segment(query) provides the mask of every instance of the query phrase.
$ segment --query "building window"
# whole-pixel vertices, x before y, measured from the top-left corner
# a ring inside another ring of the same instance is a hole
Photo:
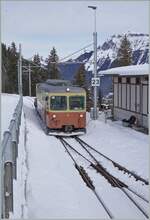
[[[127,77],[127,84],[130,84],[130,79],[131,78]]]
[[[140,112],[140,85],[137,85],[136,88],[136,112]]]
[[[138,76],[136,79],[136,84],[140,84],[140,78]]]
[[[118,77],[114,77],[114,83],[118,83]]]
[[[144,79],[146,81],[148,81],[148,76],[145,76]]]
[[[149,86],[147,86],[147,112],[149,115]]]
[[[118,107],[118,94],[119,96],[118,91],[118,84],[114,84],[114,106],[117,107]]]
[[[118,83],[121,83],[121,77],[118,77]]]
[[[126,83],[126,77],[122,77],[122,83]]]
[[[132,84],[136,84],[136,78],[135,77],[131,77],[130,81]]]
[[[147,85],[143,85],[142,98],[142,111],[143,109],[142,113],[145,114],[149,113],[147,111],[148,94],[147,93]]]
[[[131,96],[130,89],[130,84],[127,84],[127,110],[130,110],[130,94]]]
[[[122,84],[122,108],[125,109],[126,109],[126,84]]]
[[[131,98],[130,96],[131,100],[131,109],[129,110],[134,111],[135,111],[135,85],[131,85]]]
[[[122,96],[121,98],[122,94],[122,90],[121,92],[122,88],[122,84],[120,82],[119,85],[119,89],[118,87],[119,91],[118,90],[119,96],[118,105],[121,109],[122,105]]]

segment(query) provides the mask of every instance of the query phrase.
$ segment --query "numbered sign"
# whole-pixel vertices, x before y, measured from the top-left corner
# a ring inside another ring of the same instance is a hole
[[[100,86],[100,80],[97,76],[97,78],[92,78],[91,81],[91,86]]]

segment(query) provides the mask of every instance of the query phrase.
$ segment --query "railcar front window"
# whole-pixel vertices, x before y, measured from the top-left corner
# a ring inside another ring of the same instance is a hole
[[[53,96],[51,97],[50,106],[51,110],[66,110],[67,108],[67,97],[65,96]]]
[[[70,97],[69,98],[69,106],[70,110],[83,110],[84,108],[84,96],[72,96]]]

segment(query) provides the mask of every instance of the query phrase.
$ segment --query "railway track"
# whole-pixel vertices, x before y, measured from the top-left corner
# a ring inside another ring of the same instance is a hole
[[[107,181],[112,187],[116,187],[121,190],[124,194],[136,207],[146,218],[150,218],[146,212],[136,200],[129,194],[131,193],[139,198],[143,201],[148,204],[149,202],[145,197],[129,187],[128,185],[111,174],[102,166],[96,158],[91,152],[92,151],[93,151],[102,156],[106,159],[112,162],[112,164],[120,170],[121,170],[131,175],[135,178],[136,181],[141,181],[148,186],[149,182],[148,181],[129,170],[114,161],[94,148],[78,137],[76,136],[72,137],[80,146],[86,153],[89,157],[85,156],[86,155],[80,152],[73,146],[69,143],[68,139],[71,139],[69,138],[65,138],[60,136],[56,136],[60,141],[63,146],[70,157],[73,160],[75,168],[77,169],[84,182],[86,183],[87,187],[89,187],[95,195],[107,213],[109,217],[110,218],[114,218],[111,212],[103,201],[101,197],[96,190],[96,186],[93,183],[93,182],[87,173],[84,167],[79,165],[73,156],[73,151],[94,169],[92,170],[96,170],[98,174],[99,174],[104,177]]]
[[[113,160],[100,152],[93,147],[88,144],[80,138],[77,136],[74,137],[76,141],[77,141],[83,146],[85,146],[92,150],[104,158],[111,162],[114,166],[115,168],[116,166],[119,170],[124,172],[125,173],[129,174],[129,175],[134,177],[136,181],[140,181],[147,185],[149,185],[149,181],[143,178],[136,174],[132,171],[129,170]]]
[[[116,187],[122,191],[127,197],[137,208],[146,218],[150,218],[146,212],[136,201],[129,193],[130,192],[132,193],[143,201],[148,204],[150,202],[145,197],[129,187],[128,185],[111,174],[103,167],[93,155],[90,151],[93,151],[112,163],[114,167],[119,169],[119,170],[124,172],[124,174],[129,174],[129,175],[134,177],[136,181],[140,181],[146,185],[149,185],[149,182],[145,179],[141,177],[133,172],[127,169],[118,163],[114,161],[113,160],[102,153],[98,151],[87,143],[77,136],[68,137],[66,138],[62,136],[58,136],[56,135],[55,137],[60,140],[60,141],[68,154],[73,161],[74,163],[75,169],[77,169],[81,177],[86,184],[87,187],[90,188],[95,195],[99,202],[102,206],[106,212],[109,218],[113,219],[114,217],[113,215],[101,197],[97,191],[95,186],[93,182],[87,173],[84,167],[79,165],[73,156],[71,152],[72,151],[73,151],[81,157],[87,162],[88,162],[91,167],[95,170],[102,176],[103,176],[112,187]],[[78,142],[81,147],[87,152],[91,159],[88,158],[78,151],[72,146],[68,143],[67,139],[73,139],[77,142]],[[41,119],[38,113],[39,112],[36,112],[41,126],[47,135],[45,124]]]
[[[68,142],[64,141],[64,139],[59,136],[58,138],[58,136],[56,137],[60,140],[66,151],[72,160],[73,160],[75,168],[77,169],[84,182],[86,183],[87,187],[89,187],[95,195],[99,202],[105,210],[111,220],[112,219],[114,218],[112,214],[100,196],[97,192],[90,177],[89,177],[87,173],[83,167],[79,165],[78,164],[68,149],[67,145],[66,143]]]

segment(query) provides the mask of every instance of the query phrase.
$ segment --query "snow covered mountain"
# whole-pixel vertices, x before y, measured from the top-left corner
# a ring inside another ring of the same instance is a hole
[[[98,72],[101,70],[105,70],[109,68],[116,67],[116,64],[117,52],[120,46],[120,45],[123,35],[113,35],[102,44],[102,46],[98,46],[97,53],[97,60]],[[149,36],[150,35],[146,34],[129,33],[129,31],[126,35],[131,44],[132,51],[133,65],[140,64],[148,63],[149,57],[148,55],[149,51]],[[91,51],[91,52],[83,54],[77,58],[76,57],[76,61],[81,61],[86,63],[86,70],[88,71],[92,71],[93,67],[92,60],[93,62],[93,51]]]
[[[119,35],[114,35],[107,39],[103,44],[98,46],[97,51],[97,68],[98,72],[102,70],[104,70],[118,66],[116,64],[117,52],[120,46],[121,40],[124,35],[122,34],[123,35],[117,34]],[[149,59],[149,36],[148,34],[138,33],[132,33],[128,32],[126,35],[131,44],[133,61],[132,65],[148,63]],[[86,75],[87,77],[87,82],[89,82],[89,86],[91,80],[93,68],[93,52],[92,50],[87,52],[85,52],[71,61],[75,61],[71,64],[60,64],[59,66],[61,73],[63,79],[73,80],[74,76],[79,68],[80,64],[75,62],[83,62],[84,62],[87,73]],[[105,76],[106,77],[101,77],[101,81],[100,96],[102,97],[106,95],[111,91],[112,85],[112,81],[111,77]]]

